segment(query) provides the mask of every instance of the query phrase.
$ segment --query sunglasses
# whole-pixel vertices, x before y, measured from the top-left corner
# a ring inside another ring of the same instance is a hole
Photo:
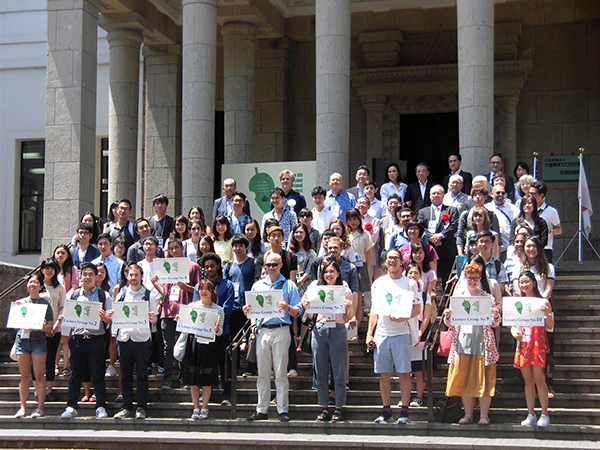
[[[266,266],[264,267],[271,268],[275,268],[279,266],[279,263],[268,263],[264,264]]]

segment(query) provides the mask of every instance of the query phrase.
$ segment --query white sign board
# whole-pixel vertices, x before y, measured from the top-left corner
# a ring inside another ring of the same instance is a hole
[[[248,318],[265,318],[265,319],[278,317],[280,318],[284,317],[284,311],[278,308],[277,303],[283,300],[283,292],[280,290],[270,290],[266,291],[246,291],[246,304],[251,306],[251,308],[247,315]]]
[[[491,312],[491,297],[487,296],[475,296],[465,297],[451,296],[450,309],[452,310],[451,319],[452,326],[471,325],[480,326],[493,324],[493,318]]]
[[[15,302],[11,303],[8,317],[7,328],[37,330],[41,330],[43,327],[48,306],[44,304],[24,303],[18,303]]]
[[[63,314],[64,318],[62,324],[64,326],[76,328],[84,328],[90,330],[99,330],[101,321],[99,315],[99,311],[102,306],[101,302],[78,301],[74,300],[65,300],[65,304]]]
[[[182,282],[189,283],[189,262],[188,258],[154,258],[154,273],[158,278],[158,283],[162,284]]]
[[[346,294],[345,286],[337,286],[317,285],[308,287],[306,294],[308,302],[310,302],[306,310],[307,313],[336,314],[343,314],[345,311],[345,305],[343,304]]]
[[[113,308],[112,323],[113,328],[122,328],[120,329],[130,328],[137,329],[149,326],[149,307],[148,309],[149,302],[145,301],[136,301],[134,302],[113,302],[112,305]]]
[[[216,311],[201,307],[199,302],[195,302],[191,304],[180,306],[179,318],[177,324],[176,331],[193,334],[204,343],[214,342],[216,333],[215,328],[215,322],[218,322],[218,314]]]
[[[546,300],[542,298],[530,297],[503,297],[503,306],[502,317],[504,326],[544,326],[545,322],[544,314],[540,308],[545,304]]]
[[[414,291],[409,291],[397,290],[393,292],[378,290],[376,298],[372,298],[372,302],[371,313],[384,316],[392,316],[396,318],[409,318],[412,316],[413,302],[415,295]]]

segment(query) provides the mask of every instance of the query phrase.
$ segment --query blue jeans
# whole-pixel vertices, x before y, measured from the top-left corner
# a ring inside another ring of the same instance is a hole
[[[329,390],[328,382],[330,363],[335,386],[335,399],[336,407],[341,407],[345,405],[346,401],[346,369],[348,358],[347,332],[344,324],[336,324],[335,328],[326,328],[322,322],[318,322],[312,332],[312,342],[313,360],[315,383],[318,394],[318,401],[320,406],[328,406]]]
[[[96,407],[104,407],[106,390],[105,379],[105,344],[103,335],[93,336],[89,339],[84,339],[78,336],[72,336],[69,340],[69,344],[71,372],[67,402],[67,406],[78,409],[78,403],[82,381],[87,367],[91,376],[97,400]]]
[[[117,341],[117,345],[122,377],[121,384],[123,399],[123,408],[132,411],[133,409],[133,373],[135,364],[137,384],[137,407],[147,409],[148,389],[149,387],[147,369],[152,347],[152,341],[150,340],[143,342],[134,342],[131,339],[125,342]]]

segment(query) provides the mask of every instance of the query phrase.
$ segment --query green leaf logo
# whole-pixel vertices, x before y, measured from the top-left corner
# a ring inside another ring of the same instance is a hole
[[[251,179],[249,183],[249,190],[255,194],[255,201],[264,213],[270,212],[270,192],[274,187],[274,181],[268,173],[259,173],[257,167],[255,167],[255,175]]]
[[[325,302],[326,294],[324,290],[320,289],[318,292],[318,295],[321,300],[323,303]]]
[[[256,300],[260,307],[262,308],[264,304],[264,297],[260,294],[256,296]]]
[[[192,309],[190,313],[190,317],[191,317],[193,323],[196,323],[197,317],[198,319],[198,314],[196,310]]]
[[[164,260],[163,266],[165,270],[168,274],[170,274],[171,266],[169,262],[165,261]]]
[[[471,307],[471,303],[469,302],[470,301],[464,300],[462,304],[462,305],[464,309],[467,314],[470,314]]]
[[[24,305],[21,309],[21,313],[23,317],[24,318],[25,318],[27,313],[27,309]]]
[[[523,305],[522,302],[518,301],[516,302],[515,303],[515,307],[518,313],[521,314],[522,314],[523,309]]]
[[[391,304],[393,300],[393,295],[391,293],[387,293],[385,297],[388,304],[388,305],[392,305]]]
[[[130,316],[130,308],[126,305],[124,305],[123,308],[123,312],[128,319]]]
[[[80,304],[76,304],[74,308],[76,313],[77,317],[81,317],[82,308]]]

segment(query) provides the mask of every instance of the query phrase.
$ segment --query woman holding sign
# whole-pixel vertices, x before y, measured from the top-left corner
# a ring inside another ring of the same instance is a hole
[[[187,340],[185,354],[181,364],[182,381],[184,385],[189,385],[194,408],[191,418],[195,420],[206,420],[209,414],[208,405],[212,392],[212,386],[218,385],[217,343],[213,341],[208,343],[203,341],[200,337],[189,333]],[[201,307],[204,309],[216,311],[218,315],[218,320],[215,324],[216,337],[222,334],[225,315],[223,308],[217,305],[217,295],[214,284],[208,280],[202,280],[197,284]],[[200,386],[202,386],[202,409],[200,409]],[[180,320],[178,314],[175,320]]]
[[[318,401],[322,411],[317,418],[318,421],[329,421],[336,422],[343,421],[342,409],[346,401],[346,368],[348,357],[347,333],[345,323],[354,317],[354,313],[351,290],[346,286],[344,300],[345,312],[341,314],[317,314],[317,321],[312,333],[313,366],[314,381],[318,394]],[[303,309],[309,307],[311,299],[307,296],[312,292],[317,292],[320,298],[321,292],[312,288],[317,285],[342,286],[343,284],[340,267],[334,257],[327,256],[322,261],[319,281],[312,282],[302,301]],[[328,409],[329,391],[328,381],[330,365],[335,386],[335,410],[331,416]],[[312,319],[315,314],[308,314]]]
[[[545,326],[512,326],[511,334],[518,342],[514,360],[514,367],[520,369],[525,381],[525,395],[528,411],[528,417],[521,422],[521,426],[533,426],[546,427],[550,425],[550,421],[548,413],[548,387],[545,381],[548,344],[546,329],[554,329],[554,319],[550,302],[546,300],[540,309],[544,314]],[[530,271],[524,271],[519,278],[519,287],[522,297],[533,297],[542,298],[535,275]],[[542,413],[539,420],[536,420],[535,409],[535,389],[536,385]]]
[[[453,296],[468,297],[490,296],[491,300],[491,312],[493,319],[493,326],[473,325],[454,326],[451,321],[452,309],[447,308],[444,312],[444,322],[452,331],[452,344],[448,360],[449,367],[446,391],[446,396],[461,396],[465,413],[459,424],[473,424],[473,414],[476,398],[479,398],[480,412],[479,424],[489,424],[489,411],[491,399],[495,392],[496,374],[496,364],[499,358],[492,327],[500,326],[500,314],[488,283],[487,277],[481,265],[471,262],[463,270],[466,288],[458,287]]]
[[[38,304],[47,306],[42,329],[37,330],[27,329],[19,329],[16,338],[16,354],[21,377],[19,388],[20,408],[14,416],[16,418],[23,418],[26,414],[26,404],[29,393],[29,386],[31,378],[31,372],[32,364],[36,379],[35,384],[38,395],[38,406],[31,415],[32,418],[44,417],[43,409],[46,395],[46,382],[44,374],[47,350],[46,339],[46,333],[51,332],[53,328],[53,312],[50,303],[45,299],[40,297],[40,293],[45,291],[43,274],[35,273],[29,277],[27,285],[29,296],[15,302],[23,305],[17,312],[22,313],[24,318],[27,313],[27,304]]]

